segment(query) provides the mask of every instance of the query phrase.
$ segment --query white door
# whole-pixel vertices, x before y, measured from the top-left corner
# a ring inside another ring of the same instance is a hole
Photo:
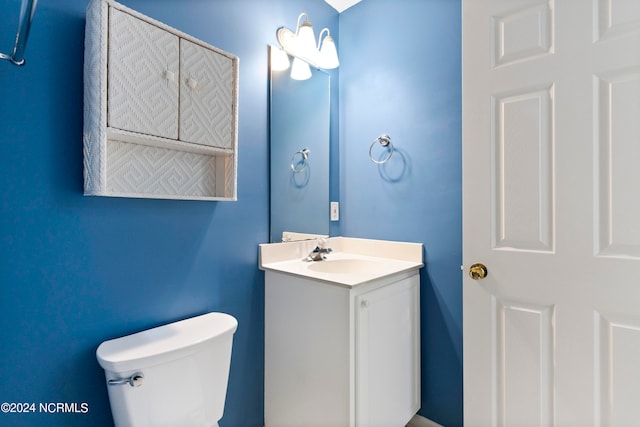
[[[463,98],[464,372],[465,425],[470,427],[515,426],[640,426],[640,0],[463,0]],[[484,263],[489,274],[482,280],[472,280],[467,274],[472,263]]]

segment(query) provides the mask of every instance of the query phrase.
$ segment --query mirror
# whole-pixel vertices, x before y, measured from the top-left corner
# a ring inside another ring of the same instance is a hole
[[[295,233],[289,236],[293,241],[297,237],[304,238],[308,235],[329,235],[329,173],[330,151],[330,76],[323,71],[314,69],[312,77],[307,80],[294,80],[290,78],[290,69],[280,71],[270,70],[270,242],[283,242],[283,232]]]

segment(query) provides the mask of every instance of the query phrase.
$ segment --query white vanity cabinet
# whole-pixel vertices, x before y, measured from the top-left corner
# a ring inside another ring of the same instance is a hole
[[[237,132],[238,58],[111,0],[91,0],[87,10],[85,53],[84,157],[85,177],[85,194],[107,196],[214,200],[236,200]]]
[[[404,427],[420,408],[419,289],[419,274],[416,268],[353,286],[338,284],[265,269],[265,427]]]

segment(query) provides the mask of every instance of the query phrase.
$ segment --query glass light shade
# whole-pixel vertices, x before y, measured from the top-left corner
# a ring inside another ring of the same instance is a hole
[[[297,46],[301,54],[308,57],[312,58],[315,54],[316,50],[316,43],[312,25],[308,21],[304,21],[300,27],[297,36]]]
[[[306,80],[311,78],[312,74],[310,69],[309,64],[298,58],[294,58],[291,69],[291,73],[290,75],[292,79],[297,80]]]
[[[321,68],[328,69],[333,69],[339,67],[339,61],[335,44],[333,38],[328,34],[323,41],[320,51],[319,60],[319,64]]]
[[[275,71],[280,71],[285,70],[289,68],[290,64],[289,58],[287,54],[284,50],[271,46],[271,69]]]

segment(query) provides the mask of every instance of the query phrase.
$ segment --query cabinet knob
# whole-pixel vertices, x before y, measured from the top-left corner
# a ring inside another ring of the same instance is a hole
[[[362,308],[367,308],[369,305],[369,301],[367,300],[362,300],[360,304]]]
[[[192,78],[188,78],[187,80],[187,84],[192,90],[196,88],[198,85],[198,81]]]
[[[175,81],[175,73],[169,70],[165,70],[164,74],[164,78],[168,81],[173,82]]]

